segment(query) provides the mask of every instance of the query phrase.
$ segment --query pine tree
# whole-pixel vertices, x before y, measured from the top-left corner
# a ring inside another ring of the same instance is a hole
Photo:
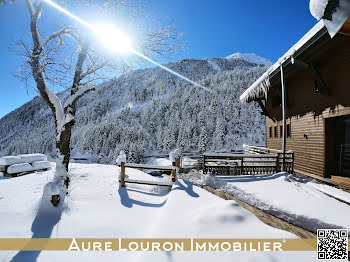
[[[224,146],[225,131],[224,128],[223,122],[221,118],[219,116],[218,120],[217,118],[216,127],[213,138],[213,147],[218,150],[222,150]]]
[[[203,153],[204,152],[207,150],[208,142],[208,137],[207,132],[205,127],[202,127],[202,128],[199,139],[198,148],[199,152]]]

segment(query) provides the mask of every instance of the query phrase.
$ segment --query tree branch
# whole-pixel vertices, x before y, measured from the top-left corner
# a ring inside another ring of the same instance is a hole
[[[81,77],[81,80],[85,78],[87,76],[91,74],[93,74],[107,65],[108,65],[108,63],[106,60],[105,62],[100,64],[100,65],[93,66],[89,68],[86,72],[82,73],[80,79]]]
[[[73,29],[73,27],[67,26],[65,27],[64,27],[58,30],[51,35],[45,38],[41,45],[42,49],[43,48],[45,47],[47,43],[56,38],[62,35],[63,34],[69,33],[67,32],[72,29]]]
[[[83,42],[81,50],[78,56],[77,64],[76,65],[74,77],[72,87],[72,95],[73,95],[75,91],[79,88],[79,84],[82,79],[83,67],[83,65],[86,59],[88,50],[89,49],[89,45],[87,41],[85,41]]]
[[[97,89],[93,86],[87,86],[83,88],[79,88],[79,90],[73,94],[69,96],[67,100],[65,101],[64,106],[64,112],[66,113],[70,107],[74,106],[81,97],[88,93],[96,90]]]
[[[37,21],[40,15],[42,8],[42,2],[40,2],[35,12],[30,0],[25,0],[27,5],[28,10],[31,16],[31,21],[30,25],[31,29],[31,33],[34,47],[32,53],[30,61],[30,66],[31,64],[34,79],[37,85],[37,89],[44,100],[49,106],[53,112],[55,116],[56,122],[56,126],[63,121],[63,112],[62,105],[60,101],[56,95],[48,88],[45,79],[42,66],[40,60],[40,56],[42,49],[40,42],[40,35],[37,26]]]

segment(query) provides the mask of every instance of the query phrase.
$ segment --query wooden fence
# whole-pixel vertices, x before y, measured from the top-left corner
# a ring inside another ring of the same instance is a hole
[[[205,153],[203,156],[203,173],[221,174],[234,175],[245,175],[266,174],[270,174],[280,172],[283,160],[283,153],[269,154],[258,154],[232,153]],[[294,168],[293,164],[294,160],[294,152],[288,152],[285,157],[286,165],[286,171],[290,173],[294,173]]]
[[[120,174],[121,174],[119,182],[121,187],[125,187],[125,183],[129,183],[142,184],[149,185],[168,186],[172,186],[173,182],[175,182],[178,178],[177,174],[180,164],[180,160],[178,157],[172,164],[172,166],[161,166],[142,164],[129,163],[121,162],[120,165],[121,169]],[[135,179],[127,178],[125,176],[125,169],[126,167],[131,168],[141,169],[152,170],[158,170],[162,171],[171,172],[170,173],[172,177],[172,181],[148,181]]]

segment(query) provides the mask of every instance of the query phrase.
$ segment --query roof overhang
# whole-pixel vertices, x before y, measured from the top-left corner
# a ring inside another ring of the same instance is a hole
[[[338,32],[344,34],[350,35],[350,1],[344,0],[340,3],[345,9],[334,13],[332,21],[322,19],[291,48],[273,65],[257,80],[240,96],[240,102],[250,102],[254,100],[262,99],[267,97],[267,94],[270,87],[270,79],[280,72],[281,66],[285,66],[291,63],[301,55],[320,43],[320,39],[328,33],[330,37],[334,37]]]

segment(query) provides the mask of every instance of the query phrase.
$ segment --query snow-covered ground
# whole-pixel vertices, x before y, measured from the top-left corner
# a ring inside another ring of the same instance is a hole
[[[226,201],[182,179],[175,183],[170,192],[167,188],[139,186],[120,188],[118,182],[119,168],[115,166],[91,164],[72,164],[70,171],[72,177],[70,194],[65,200],[66,208],[61,212],[48,213],[40,202],[44,185],[53,178],[53,170],[25,175],[20,177],[0,179],[0,237],[18,238],[22,237],[83,238],[138,238],[147,237],[184,238],[297,238],[293,234],[267,226],[258,219],[251,213],[241,207],[234,201]],[[237,259],[243,261],[314,261],[316,257],[316,252],[207,252],[73,252],[52,252],[31,252],[1,251],[0,256],[1,261],[22,261],[158,261],[212,261],[216,259],[220,261],[231,261]],[[145,173],[126,168],[126,175],[132,178],[150,178]]]
[[[350,203],[350,194],[339,189],[323,184],[317,182],[311,179],[297,177],[283,172],[275,174],[266,175],[244,176],[221,176],[201,175],[197,172],[192,172],[184,176],[184,177],[195,183],[210,186],[221,190],[230,194],[243,201],[280,218],[316,233],[317,228],[345,228],[350,229],[350,205],[337,200],[337,198]]]

